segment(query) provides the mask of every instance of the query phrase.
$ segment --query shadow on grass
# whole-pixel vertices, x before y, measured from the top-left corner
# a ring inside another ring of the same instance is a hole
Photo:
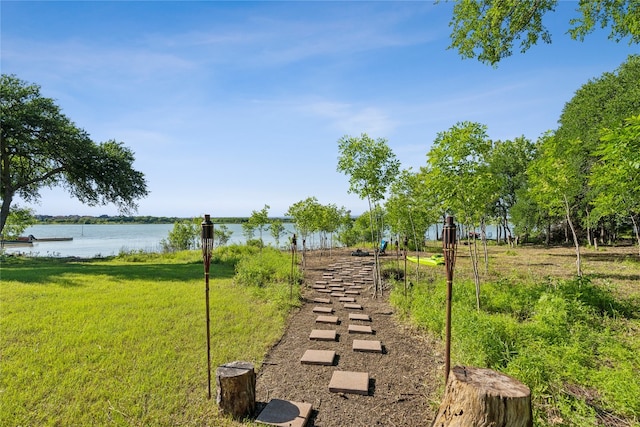
[[[80,286],[77,280],[70,279],[68,275],[106,276],[118,281],[126,280],[187,281],[204,278],[204,269],[202,263],[158,263],[152,261],[128,264],[110,264],[102,260],[89,260],[73,258],[30,258],[26,259],[5,259],[1,261],[0,281],[16,281],[31,284],[54,284],[64,286]],[[211,264],[210,275],[211,280],[232,278],[234,274],[234,267],[230,264]]]

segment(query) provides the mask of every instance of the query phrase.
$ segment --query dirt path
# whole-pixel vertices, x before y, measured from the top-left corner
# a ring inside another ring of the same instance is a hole
[[[272,348],[258,374],[256,387],[257,401],[266,403],[275,398],[310,403],[314,409],[307,426],[337,427],[352,426],[428,426],[435,415],[435,408],[431,400],[438,397],[434,394],[443,381],[442,374],[443,365],[441,344],[418,335],[398,321],[388,301],[388,292],[382,297],[373,298],[371,285],[367,284],[355,298],[363,307],[362,313],[371,316],[371,322],[349,321],[349,312],[334,296],[330,305],[340,320],[339,325],[320,325],[316,323],[317,314],[311,310],[320,305],[313,302],[314,297],[329,297],[311,288],[315,281],[321,280],[331,266],[346,262],[372,263],[373,257],[350,257],[350,251],[334,251],[331,257],[314,253],[307,256],[305,273],[304,304],[290,319],[287,330],[279,343]],[[368,372],[370,379],[368,396],[329,392],[329,383],[335,370],[345,371]],[[336,357],[333,366],[302,365],[300,359],[307,349],[336,350]],[[368,339],[382,341],[383,353],[364,353],[352,351],[353,339]],[[337,329],[338,341],[320,342],[308,339],[312,329]],[[369,324],[375,333],[371,336],[349,334],[347,329],[350,324]]]

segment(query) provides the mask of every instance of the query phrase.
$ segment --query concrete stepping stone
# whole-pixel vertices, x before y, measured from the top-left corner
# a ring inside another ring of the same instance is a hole
[[[301,427],[305,426],[312,412],[312,407],[311,403],[290,401],[278,399],[272,399],[262,411],[256,419],[255,422],[274,426]]]
[[[307,350],[302,357],[300,361],[302,364],[323,365],[333,365],[335,357],[336,352],[333,350]]]
[[[331,304],[331,299],[327,298],[321,298],[317,297],[313,299],[313,302],[316,303],[327,304]]]
[[[355,298],[351,297],[344,296],[339,298],[339,302],[344,302],[351,303],[355,302]]]
[[[334,371],[329,385],[329,391],[339,393],[348,393],[364,395],[368,395],[369,379],[369,374],[364,372],[340,371]]]
[[[325,307],[315,306],[312,311],[315,313],[323,313],[328,314],[333,313],[333,308],[329,307]]]
[[[313,285],[312,288],[317,290],[320,289],[326,289],[326,286],[324,285]]]
[[[365,314],[353,313],[349,313],[349,320],[369,321],[371,321],[371,319],[369,315]]]
[[[331,279],[331,282],[336,283],[342,283],[343,281],[343,279],[341,278],[335,278]]]
[[[339,323],[339,319],[338,316],[333,316],[321,315],[316,318],[316,323],[320,323],[337,324]]]
[[[333,292],[329,289],[316,289],[317,292],[326,293],[330,293]]]
[[[345,293],[345,295],[360,295],[360,292],[356,290],[347,290],[343,293]]]
[[[342,292],[332,292],[329,294],[333,297],[343,297],[346,295]]]
[[[329,289],[336,292],[344,292],[345,290],[345,288],[341,286],[329,286]]]
[[[365,352],[382,353],[382,346],[380,341],[370,340],[353,340],[353,344],[352,347],[354,351]]]
[[[353,303],[345,303],[344,306],[345,309],[352,309],[363,310],[362,305]]]
[[[348,332],[351,333],[369,334],[373,334],[373,330],[372,330],[371,326],[366,325],[356,325],[350,324],[348,327]]]
[[[325,341],[337,341],[337,330],[323,330],[313,329],[309,337],[310,340]]]

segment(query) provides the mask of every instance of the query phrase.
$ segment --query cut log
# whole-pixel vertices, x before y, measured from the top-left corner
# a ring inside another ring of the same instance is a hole
[[[504,374],[489,369],[457,366],[451,370],[443,399],[432,427],[467,427],[471,426],[480,427],[529,427],[533,426],[532,419],[531,394],[529,388],[519,381]]]
[[[216,373],[217,395],[216,400],[221,413],[240,419],[251,415],[255,409],[255,393],[256,377],[253,364],[249,362],[234,361],[218,367]]]

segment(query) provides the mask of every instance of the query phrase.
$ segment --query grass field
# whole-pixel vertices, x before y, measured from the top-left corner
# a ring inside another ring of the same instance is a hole
[[[202,262],[197,252],[160,256],[135,256],[104,260],[28,259],[4,258],[0,272],[0,426],[49,426],[121,425],[138,426],[236,425],[218,416],[214,398],[207,401],[207,371],[204,275]],[[290,306],[289,285],[240,286],[234,283],[234,262],[216,259],[211,268],[210,298],[213,390],[215,394],[215,367],[234,360],[251,361],[258,367],[265,353],[281,336]]]
[[[489,247],[489,267],[486,272],[482,256],[480,263],[481,279],[480,310],[476,310],[476,296],[468,248],[461,245],[458,251],[453,290],[452,325],[452,364],[487,367],[509,374],[527,384],[532,390],[535,426],[640,426],[640,264],[635,247],[602,248],[598,251],[583,248],[583,280],[575,277],[575,253],[572,248],[556,247]],[[403,283],[397,283],[391,300],[407,318],[418,327],[441,338],[444,334],[445,293],[444,267],[422,267],[416,272],[416,264],[409,264],[408,277],[412,285],[405,296]],[[393,258],[387,260],[387,268],[398,268]],[[441,247],[433,246],[428,254],[441,252]]]

